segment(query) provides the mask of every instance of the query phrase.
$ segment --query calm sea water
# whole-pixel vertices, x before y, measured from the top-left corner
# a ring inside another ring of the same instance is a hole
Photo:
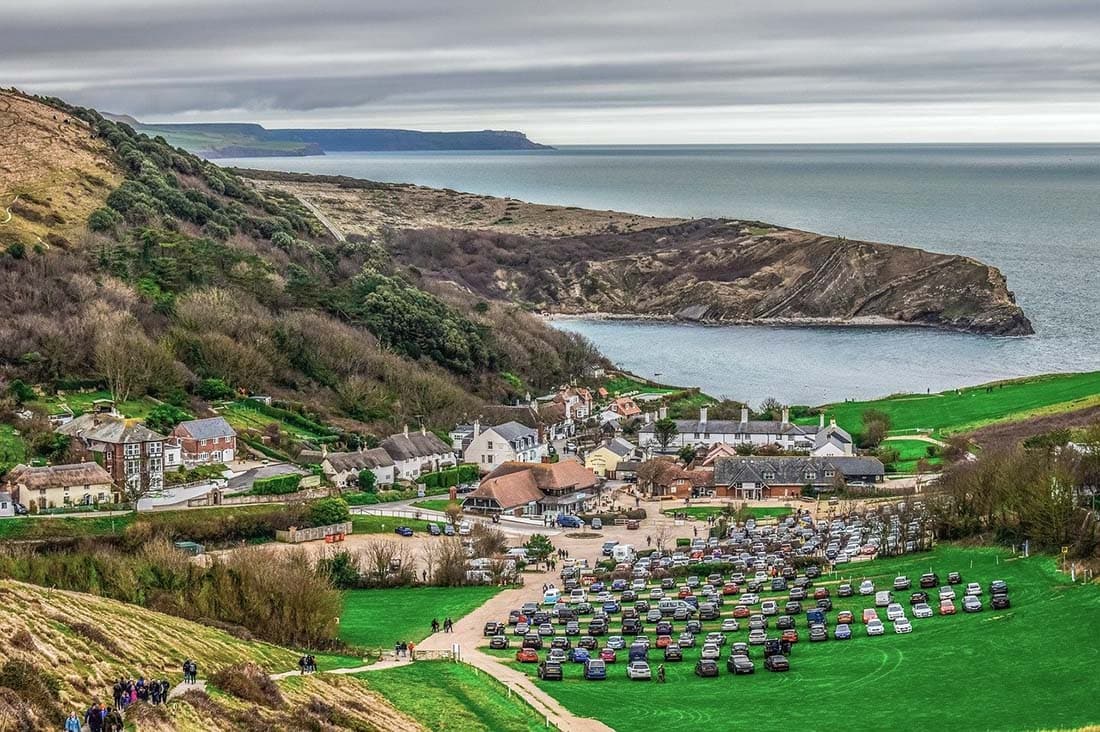
[[[633,371],[671,383],[699,385],[710,393],[755,401],[770,395],[793,403],[813,403],[907,391],[939,390],[999,378],[1047,371],[1100,370],[1100,145],[824,145],[812,146],[573,147],[550,151],[467,153],[462,152],[338,154],[323,157],[227,160],[222,164],[333,174],[442,187],[540,202],[670,216],[746,218],[852,238],[910,244],[937,251],[969,255],[1001,268],[1038,334],[1027,338],[990,338],[920,329],[712,327],[679,324],[562,320],[554,325],[589,335],[612,360]]]

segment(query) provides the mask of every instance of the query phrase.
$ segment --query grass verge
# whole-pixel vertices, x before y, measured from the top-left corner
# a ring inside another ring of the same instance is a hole
[[[459,624],[462,618],[500,591],[499,587],[475,586],[471,587],[422,587],[368,590],[348,590],[344,596],[344,607],[340,623],[340,638],[349,644],[364,648],[388,648],[400,641],[418,642],[430,634],[430,625],[433,618],[442,622],[447,616]]]

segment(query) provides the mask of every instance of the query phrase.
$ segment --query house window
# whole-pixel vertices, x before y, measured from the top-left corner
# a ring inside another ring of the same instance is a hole
[[[208,439],[202,439],[200,442],[200,446],[207,446],[207,445],[209,441]]]
[[[124,455],[127,457],[137,457],[140,453],[140,445],[136,443],[127,443],[124,447]]]
[[[835,475],[835,471],[831,470],[826,470],[823,475],[827,478],[833,478]]]
[[[486,462],[490,464],[494,463],[493,462],[493,455],[490,454],[486,456]]]
[[[493,445],[492,441],[487,441],[487,448],[488,450],[492,450],[493,449]]]
[[[816,473],[812,471],[807,471],[804,476],[806,480],[812,480],[816,479]]]
[[[763,479],[766,480],[774,480],[775,478],[775,473],[773,472],[764,472],[763,475]]]
[[[150,455],[160,455],[162,451],[162,444],[159,442],[151,442],[147,444],[147,453]]]
[[[128,475],[132,475],[138,473],[140,469],[140,462],[137,460],[127,460],[125,464],[125,473]]]

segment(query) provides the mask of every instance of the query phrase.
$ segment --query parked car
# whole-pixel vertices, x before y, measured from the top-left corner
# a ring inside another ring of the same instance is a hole
[[[537,651],[532,648],[522,648],[516,652],[516,661],[522,663],[536,663],[540,660]]]
[[[433,523],[429,523],[428,528],[429,534],[433,536],[442,536],[442,530],[439,525]]]
[[[1007,594],[1008,590],[1007,583],[1003,580],[993,580],[990,584],[990,593],[993,595],[1002,595]]]
[[[894,590],[908,590],[911,586],[911,580],[906,576],[902,575],[895,578],[893,585]]]
[[[983,591],[980,583],[972,582],[967,584],[965,591],[965,594],[969,596],[978,596],[982,595]]]
[[[491,637],[499,634],[505,632],[505,627],[501,624],[495,621],[489,621],[484,624],[483,631],[483,637]]]
[[[541,650],[543,644],[542,637],[535,633],[529,633],[524,636],[521,645],[522,648],[529,648],[537,650]]]
[[[850,611],[844,610],[837,613],[837,623],[849,624],[854,622],[854,614]]]
[[[454,527],[450,524],[445,524],[443,527],[443,534],[446,536],[451,537],[455,536],[455,531]]]
[[[953,615],[957,613],[956,608],[952,600],[942,600],[939,607],[940,615]]]
[[[675,661],[683,661],[683,652],[681,648],[678,644],[673,643],[664,648],[664,659],[666,662]]]
[[[971,595],[967,595],[963,601],[963,610],[967,613],[971,613],[980,612],[982,609],[982,605],[981,601],[977,596]]]
[[[719,668],[717,662],[711,659],[700,659],[696,664],[694,670],[695,675],[701,677],[717,677],[719,674]]]
[[[506,636],[500,635],[495,635],[490,638],[489,648],[497,650],[500,650],[509,648],[509,640]]]
[[[537,673],[539,679],[546,681],[559,681],[563,680],[563,669],[561,663],[543,662],[539,664]]]
[[[1007,609],[1011,607],[1011,603],[1008,596],[1005,594],[995,594],[991,600],[991,607],[996,610]]]
[[[894,621],[905,616],[904,608],[899,603],[892,603],[888,605],[886,612],[886,616],[889,621]]]
[[[849,597],[853,596],[853,589],[851,585],[847,583],[845,583],[838,586],[837,593],[839,597]]]
[[[682,647],[694,647],[696,644],[695,634],[690,632],[683,632],[678,636],[677,643]]]
[[[877,610],[873,608],[868,608],[863,610],[862,617],[862,623],[867,624],[874,620],[878,620]]]
[[[927,603],[929,599],[928,593],[923,591],[915,591],[910,596],[910,604],[915,605],[921,603]]]
[[[649,664],[644,661],[633,661],[627,665],[626,673],[629,680],[651,680],[651,672]]]
[[[762,645],[767,638],[766,631],[762,630],[751,630],[748,637],[748,641],[750,645]]]
[[[722,632],[734,632],[739,631],[740,625],[736,619],[732,618],[727,618],[723,620],[720,628]]]
[[[414,535],[413,529],[404,525],[402,525],[395,528],[395,533],[404,537],[410,537]]]
[[[851,629],[848,624],[838,624],[834,630],[834,638],[837,640],[846,640],[851,639],[852,635]]]
[[[549,662],[560,663],[564,663],[567,658],[567,652],[563,649],[557,648],[553,648],[549,650],[546,660]]]
[[[904,615],[894,621],[894,632],[897,634],[903,634],[912,632],[912,626],[909,620]]]
[[[726,663],[727,671],[733,674],[752,674],[755,670],[755,665],[747,655],[737,654],[728,657]]]
[[[958,572],[950,572],[948,575],[948,584],[960,584],[962,581],[961,574]]]
[[[602,519],[597,517],[592,519],[591,523],[590,528],[594,530],[602,530],[603,526]]]
[[[949,586],[945,586],[940,588],[938,596],[940,601],[947,600],[956,600],[956,594],[953,588]]]
[[[605,662],[599,659],[591,659],[585,664],[584,671],[584,678],[587,680],[602,680],[606,679],[606,666]]]
[[[934,614],[932,608],[926,603],[921,603],[914,605],[912,609],[915,617],[920,618],[926,618],[933,617]]]
[[[938,575],[935,573],[926,573],[921,575],[919,582],[920,588],[925,589],[933,588],[939,585],[940,581]]]
[[[810,627],[809,637],[810,642],[819,642],[828,640],[828,635],[827,630],[824,625],[816,624]]]
[[[875,594],[875,603],[877,607],[886,607],[893,602],[893,596],[891,591],[880,591]]]
[[[765,668],[770,671],[775,672],[785,672],[790,670],[789,660],[784,655],[773,655],[767,657],[765,660]]]
[[[876,636],[884,634],[884,625],[882,621],[876,618],[874,618],[867,623],[867,636]]]
[[[793,644],[798,642],[799,638],[799,635],[796,629],[793,628],[782,631],[781,636],[781,640],[786,641]]]
[[[610,648],[605,647],[599,651],[599,659],[607,663],[615,663],[617,659],[617,655],[615,650]]]
[[[874,583],[870,580],[865,580],[860,583],[859,590],[860,595],[871,595],[875,593]]]
[[[598,646],[598,642],[596,638],[592,636],[583,636],[577,640],[577,647],[582,648],[588,651],[594,651]]]
[[[578,663],[585,663],[591,659],[590,650],[582,647],[576,647],[569,650],[568,657],[571,662]]]

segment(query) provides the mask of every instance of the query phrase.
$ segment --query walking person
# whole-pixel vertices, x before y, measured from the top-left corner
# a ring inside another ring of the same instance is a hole
[[[64,730],[64,732],[82,732],[82,723],[76,711],[72,711],[66,720]]]
[[[90,732],[102,732],[103,728],[103,724],[104,712],[101,705],[98,701],[93,703],[86,713],[84,720],[88,727]]]
[[[657,671],[657,677],[659,683],[665,683],[666,678],[666,674],[664,664],[659,664]]]
[[[432,634],[438,633],[440,626],[438,619],[433,619],[431,623]]]
[[[103,732],[123,732],[124,728],[124,722],[120,712],[115,708],[107,709],[104,717]]]

